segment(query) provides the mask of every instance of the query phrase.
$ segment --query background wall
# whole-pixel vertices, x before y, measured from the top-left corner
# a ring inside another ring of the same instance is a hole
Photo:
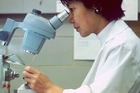
[[[5,54],[7,51],[9,55],[10,54],[15,54],[20,56],[27,65],[30,65],[46,74],[53,82],[65,88],[75,88],[79,86],[81,84],[89,70],[93,62],[92,60],[90,61],[87,60],[83,61],[77,61],[73,59],[73,29],[72,25],[65,21],[63,26],[62,26],[57,30],[57,34],[55,39],[46,41],[46,42],[41,51],[39,54],[35,56],[35,60],[31,63],[30,63],[32,59],[34,56],[30,54],[25,53],[20,47],[22,40],[24,32],[24,31],[19,29],[17,30],[16,31],[9,46],[7,47],[1,46],[0,44],[0,54]],[[12,93],[13,93],[13,90],[18,88],[24,82],[22,78],[22,73],[24,66],[12,65],[11,64],[12,69],[13,69],[18,73],[20,73],[20,78],[16,79],[11,82],[11,89]],[[2,28],[5,22],[7,17],[10,18],[11,18],[17,21],[21,21],[24,19],[25,15],[23,14],[2,14],[4,15],[0,15],[0,28]],[[140,14],[139,16],[139,20],[137,21],[127,21],[127,24],[134,30],[136,34],[140,37]],[[53,16],[54,14],[48,14],[42,16],[46,16],[44,17],[49,18]]]

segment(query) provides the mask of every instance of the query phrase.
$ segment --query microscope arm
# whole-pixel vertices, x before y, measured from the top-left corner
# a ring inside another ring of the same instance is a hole
[[[8,46],[11,40],[11,38],[12,38],[15,31],[18,27],[18,22],[16,22],[13,20],[9,18],[8,18],[3,28],[3,29],[0,30],[0,34],[1,38],[0,38],[3,42],[2,41],[2,45]]]

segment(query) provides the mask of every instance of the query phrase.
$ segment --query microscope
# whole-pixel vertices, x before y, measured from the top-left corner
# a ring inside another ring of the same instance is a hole
[[[12,38],[15,31],[15,30],[20,28],[23,29],[24,32],[25,30],[22,42],[21,47],[26,52],[30,53],[34,55],[39,53],[46,39],[54,39],[56,34],[56,30],[62,25],[64,21],[69,15],[70,14],[66,11],[65,10],[49,19],[47,19],[41,16],[41,11],[34,9],[33,9],[31,13],[27,13],[27,14],[24,19],[23,22],[16,22],[15,20],[8,18],[7,19],[3,29],[0,29],[0,40],[2,41],[2,45],[7,46],[8,46]],[[15,59],[14,55],[0,55],[0,93],[5,93],[4,90],[6,89],[10,89],[10,81],[14,79],[19,77],[19,74],[18,74],[13,70],[10,68],[10,64],[16,62],[19,64],[25,65],[20,58]],[[35,91],[31,90],[28,86],[28,84],[22,84],[18,89],[13,92],[16,93],[35,93]],[[7,92],[10,93],[10,91]]]

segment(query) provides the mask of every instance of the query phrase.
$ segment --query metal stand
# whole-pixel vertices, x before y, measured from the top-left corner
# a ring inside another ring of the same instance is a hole
[[[0,79],[0,93],[5,93],[3,92],[7,91],[7,93],[10,93],[10,88],[11,84],[10,86],[10,81],[14,79],[19,77],[19,74],[16,74],[15,71],[13,71],[10,67],[10,63],[7,63],[6,60],[10,57],[5,55],[0,55],[0,76],[1,74]]]

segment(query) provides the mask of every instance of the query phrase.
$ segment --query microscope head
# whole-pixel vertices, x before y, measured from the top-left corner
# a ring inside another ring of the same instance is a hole
[[[35,10],[33,10],[32,13],[28,13],[24,19],[23,22],[16,22],[13,20],[8,18],[5,25],[3,29],[0,30],[0,40],[3,40],[2,45],[8,46],[10,42],[12,37],[13,37],[14,32],[17,28],[21,28],[25,31],[21,47],[27,52],[31,53],[32,54],[38,54],[40,51],[43,45],[47,38],[48,39],[54,39],[56,34],[56,30],[63,24],[63,22],[69,15],[67,11],[64,11],[56,15],[49,19],[49,20],[41,16],[41,11]]]

